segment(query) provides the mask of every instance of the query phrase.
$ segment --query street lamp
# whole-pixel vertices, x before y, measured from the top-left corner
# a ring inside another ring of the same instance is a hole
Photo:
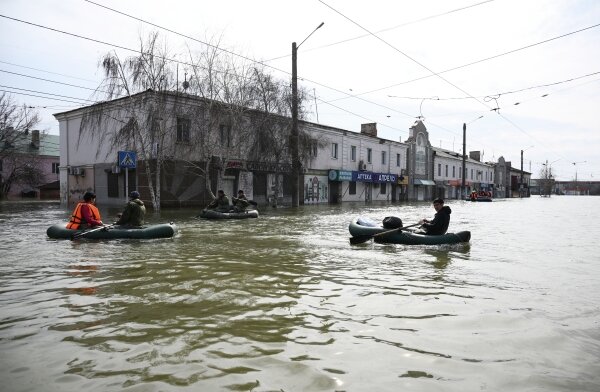
[[[532,145],[530,146],[524,150],[522,148],[521,153],[521,176],[519,186],[519,196],[522,197],[523,197],[523,178],[524,174],[523,167],[523,152],[535,147]]]
[[[466,198],[466,128],[467,124],[470,124],[484,117],[483,115],[480,116],[472,120],[467,123],[463,123],[463,148],[462,165],[461,172],[462,170],[461,192],[461,196],[463,199]]]
[[[313,33],[324,25],[324,21],[318,26],[297,46],[295,41],[292,44],[292,125],[290,146],[292,157],[292,207],[299,207],[300,177],[299,142],[298,117],[298,102],[297,79],[297,50]]]
[[[586,161],[582,161],[578,162],[572,162],[572,163],[575,167],[575,189],[577,193],[578,195],[579,193],[577,183],[577,172],[576,165],[580,163],[586,163]]]

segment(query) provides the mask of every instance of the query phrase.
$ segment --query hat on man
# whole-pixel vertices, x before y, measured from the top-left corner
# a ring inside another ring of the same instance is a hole
[[[130,194],[130,198],[133,199],[137,199],[141,196],[140,195],[138,191],[132,191]]]

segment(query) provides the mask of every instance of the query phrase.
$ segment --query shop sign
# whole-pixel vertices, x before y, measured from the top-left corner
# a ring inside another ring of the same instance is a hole
[[[226,169],[242,169],[243,167],[243,162],[239,161],[227,161],[226,165]]]
[[[286,163],[280,163],[258,162],[248,162],[246,166],[247,166],[247,170],[251,171],[272,172],[277,172],[282,173],[291,172],[291,165]]]
[[[353,171],[333,170],[333,169],[329,171],[328,176],[330,181],[352,181],[356,182],[391,183],[395,183],[398,181],[398,177],[396,174],[384,173],[376,173],[360,171]]]

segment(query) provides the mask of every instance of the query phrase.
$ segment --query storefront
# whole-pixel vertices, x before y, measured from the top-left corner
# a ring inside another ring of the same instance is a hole
[[[348,171],[331,169],[328,174],[332,198],[331,202],[352,201],[391,200],[396,197],[392,195],[396,190],[399,177],[397,174],[387,173],[378,173],[363,171]],[[335,194],[336,198],[332,197],[336,188]]]

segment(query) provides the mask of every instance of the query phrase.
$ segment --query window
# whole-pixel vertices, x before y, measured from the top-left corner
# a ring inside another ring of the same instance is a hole
[[[4,160],[0,159],[0,172],[4,171],[3,170],[3,161]]]
[[[336,143],[332,143],[332,158],[337,159],[338,157],[338,144]]]
[[[462,178],[462,171],[459,171],[459,178]]]
[[[445,165],[445,177],[448,177],[448,165]]]
[[[118,198],[119,196],[119,177],[117,174],[109,173],[107,175],[107,196],[110,198]]]
[[[351,158],[350,156],[351,160],[352,161],[356,161],[356,146],[351,146],[351,152],[350,150]]]
[[[190,120],[188,119],[181,118],[177,118],[177,142],[189,142],[190,140]]]
[[[381,183],[380,190],[380,194],[386,194],[386,183]]]
[[[471,179],[473,179],[473,169],[471,169]]]
[[[59,172],[59,163],[54,162],[53,164],[52,162],[52,173],[54,173],[58,174]]]
[[[441,175],[441,164],[438,164],[438,177],[442,176]]]
[[[372,163],[372,149],[368,148],[367,149],[367,163]]]
[[[386,152],[384,151],[382,151],[381,156],[381,164],[384,165],[386,164]]]
[[[223,125],[220,125],[220,138],[221,146],[224,147],[231,147],[231,126],[225,125],[221,124]]]
[[[456,170],[455,172],[456,167],[454,165],[452,168],[452,177],[455,178],[456,176],[456,172],[455,174]]]
[[[398,154],[396,154],[396,166],[399,167],[401,166],[400,161],[401,163],[401,156],[398,152]]]
[[[315,141],[315,143],[312,143],[309,149],[309,154],[313,157],[317,157],[318,151],[318,145]]]
[[[349,193],[351,195],[355,195],[356,193],[356,182],[349,182],[348,194]]]

